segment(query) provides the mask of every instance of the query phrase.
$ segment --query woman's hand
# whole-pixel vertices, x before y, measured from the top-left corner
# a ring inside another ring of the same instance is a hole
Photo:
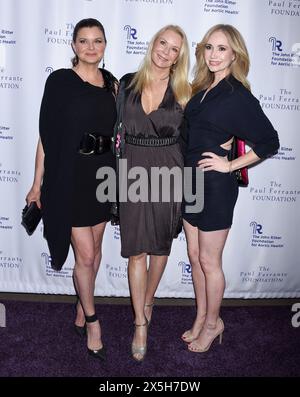
[[[27,206],[28,205],[34,201],[37,203],[38,208],[42,209],[41,208],[41,203],[40,199],[41,193],[41,189],[34,186],[30,189],[30,190],[26,197]]]
[[[230,172],[230,166],[231,162],[225,157],[219,156],[212,152],[205,152],[201,154],[203,155],[201,156],[207,156],[206,158],[201,160],[197,163],[199,168],[203,170],[204,171],[208,171],[212,170],[224,173],[226,173]]]

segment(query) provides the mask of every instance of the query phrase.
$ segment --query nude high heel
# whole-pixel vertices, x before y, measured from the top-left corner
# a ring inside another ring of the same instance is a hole
[[[224,329],[224,324],[221,318],[219,318],[217,322],[217,324],[221,324],[219,325],[219,329],[209,342],[207,346],[203,347],[194,343],[194,349],[193,347],[193,343],[192,343],[189,345],[188,346],[189,351],[198,353],[202,353],[208,351],[211,346],[213,341],[218,337],[219,337],[219,344],[223,343],[222,342],[222,337]]]
[[[205,313],[202,317],[201,315],[201,327],[196,337],[194,337],[190,334],[192,334],[192,329],[190,329],[186,331],[181,335],[181,339],[186,343],[190,343],[197,339],[198,338],[201,331],[205,322],[206,315]]]
[[[151,322],[153,309],[154,305],[154,300],[153,302],[148,304],[146,302],[144,307],[146,308],[148,307],[152,307],[152,310],[150,319],[149,320],[145,314],[145,316],[147,320],[148,324],[148,328]]]
[[[141,362],[144,360],[147,350],[147,343],[143,346],[139,347],[135,345],[132,342],[131,350],[133,359],[139,362]],[[148,321],[149,320],[145,319],[146,320],[144,324],[138,324],[134,323],[135,327],[144,327],[142,326],[148,327]],[[136,355],[140,355],[140,358],[136,357]]]

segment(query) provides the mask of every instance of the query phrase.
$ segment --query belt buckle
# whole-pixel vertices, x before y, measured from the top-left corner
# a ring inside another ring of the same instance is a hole
[[[97,139],[98,138],[94,135],[90,133],[88,134],[84,135],[93,139],[92,145],[93,147],[91,151],[85,152],[84,149],[79,149],[79,153],[85,155],[90,155],[95,153],[95,147]]]

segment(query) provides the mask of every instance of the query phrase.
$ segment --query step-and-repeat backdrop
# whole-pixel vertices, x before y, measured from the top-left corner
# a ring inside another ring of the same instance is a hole
[[[99,19],[105,26],[108,42],[105,58],[106,67],[119,78],[124,74],[136,70],[144,54],[149,40],[156,31],[168,23],[179,24],[186,32],[189,40],[192,66],[196,44],[210,27],[218,23],[232,24],[240,30],[248,46],[251,61],[250,80],[254,94],[279,133],[281,145],[279,152],[272,158],[250,169],[250,183],[248,188],[241,188],[235,212],[234,221],[224,253],[223,263],[226,279],[226,298],[276,298],[300,296],[300,245],[299,241],[300,185],[299,171],[300,59],[300,1],[242,0],[0,0],[0,291],[63,294],[74,294],[72,279],[74,262],[72,250],[61,272],[51,270],[51,260],[41,225],[30,238],[20,224],[21,210],[25,204],[25,197],[32,183],[38,130],[39,109],[45,81],[49,74],[56,69],[70,67],[72,30],[77,21],[83,18],[92,17]],[[121,258],[119,228],[109,225],[105,233],[102,262],[96,285],[96,296],[128,296],[127,261]],[[183,232],[174,242],[167,267],[157,293],[158,297],[193,297],[191,267],[187,258],[185,237]]]

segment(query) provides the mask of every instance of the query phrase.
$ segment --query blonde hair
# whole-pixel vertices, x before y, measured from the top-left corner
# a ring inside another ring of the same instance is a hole
[[[235,58],[230,67],[230,73],[238,80],[250,91],[250,85],[246,77],[248,75],[250,63],[248,52],[243,38],[239,31],[234,27],[232,25],[218,24],[209,29],[203,38],[201,42],[197,44],[196,53],[196,65],[194,69],[194,79],[192,83],[192,91],[193,95],[202,90],[209,87],[212,83],[214,79],[214,75],[207,66],[204,57],[205,47],[211,35],[216,32],[219,31],[223,32],[227,38],[230,46],[234,53]]]
[[[170,71],[170,83],[177,102],[183,107],[186,105],[191,96],[191,87],[188,80],[189,62],[189,48],[186,35],[180,27],[176,25],[167,25],[161,29],[154,35],[149,44],[146,54],[142,63],[134,77],[130,85],[130,86],[134,87],[134,91],[141,94],[144,87],[147,87],[151,82],[151,56],[153,47],[155,42],[165,31],[170,30],[180,35],[182,39],[182,45],[175,65],[173,65]]]

